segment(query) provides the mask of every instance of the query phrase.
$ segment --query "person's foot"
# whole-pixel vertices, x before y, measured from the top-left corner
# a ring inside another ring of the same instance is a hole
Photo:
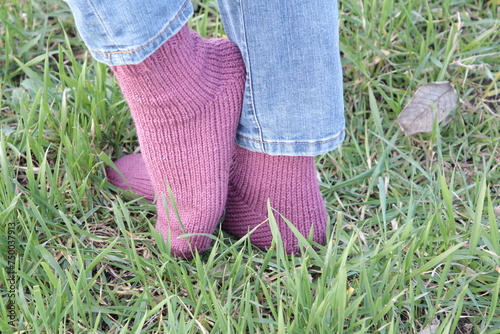
[[[225,217],[222,226],[224,230],[236,236],[241,237],[256,228],[250,236],[251,243],[265,250],[272,245],[273,238],[268,219],[268,213],[267,200],[274,211],[274,215],[286,253],[296,253],[300,251],[297,238],[283,218],[288,219],[306,239],[311,234],[314,242],[324,245],[327,220],[328,216],[320,190],[316,173],[314,157],[296,156],[274,156],[253,152],[243,148],[237,147],[233,155]]]
[[[313,241],[324,244],[326,238],[325,234],[327,221],[327,214],[316,176],[316,172],[313,157],[270,156],[265,154],[252,152],[242,148],[236,147],[232,162],[225,219],[221,225],[224,230],[238,237],[243,237],[251,230],[256,229],[250,236],[251,243],[263,249],[268,249],[272,244],[273,238],[268,221],[267,200],[269,198],[286,251],[290,253],[299,251],[297,244],[297,239],[281,216],[286,217],[299,231],[303,236],[308,237],[312,227],[313,231]],[[150,180],[140,153],[123,157],[114,163],[123,175],[124,179],[113,169],[108,168],[107,173],[108,180],[119,188],[130,190],[151,201],[154,197]]]
[[[190,258],[195,251],[201,252],[209,247],[212,238],[202,234],[212,234],[222,214],[226,200],[229,171],[236,129],[240,114],[245,78],[244,64],[237,46],[227,39],[204,39],[185,26],[139,65],[111,66],[128,103],[136,126],[145,166],[142,170],[150,177],[153,191],[148,194],[156,193],[157,217],[156,229],[169,241],[173,255]],[[128,180],[134,190],[144,190],[144,178]],[[108,169],[109,181],[120,185]],[[182,234],[199,234],[185,238]],[[176,201],[171,201],[170,189]]]

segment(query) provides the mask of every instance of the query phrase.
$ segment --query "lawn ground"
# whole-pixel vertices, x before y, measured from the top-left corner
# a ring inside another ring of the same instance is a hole
[[[304,256],[287,257],[279,245],[266,253],[217,230],[211,250],[188,261],[171,258],[154,231],[154,205],[112,187],[105,181],[104,168],[111,160],[138,150],[138,142],[127,105],[109,69],[91,59],[77,35],[70,12],[62,1],[6,1],[0,8],[0,132],[0,333],[41,333],[496,333],[500,333],[500,106],[500,6],[496,0],[390,1],[362,0],[340,2],[341,44],[344,71],[347,137],[340,149],[316,158],[330,218],[328,245],[315,250],[303,239]],[[405,137],[395,120],[418,87],[433,81],[450,81],[458,95],[458,107],[433,132]],[[213,1],[200,2],[190,25],[207,38],[224,35]]]

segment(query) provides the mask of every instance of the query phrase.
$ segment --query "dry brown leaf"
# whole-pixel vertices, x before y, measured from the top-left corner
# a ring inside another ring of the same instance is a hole
[[[447,81],[435,82],[424,85],[419,88],[398,117],[397,121],[405,135],[409,136],[416,133],[432,131],[435,117],[438,123],[442,121],[457,105],[457,95],[451,83]]]

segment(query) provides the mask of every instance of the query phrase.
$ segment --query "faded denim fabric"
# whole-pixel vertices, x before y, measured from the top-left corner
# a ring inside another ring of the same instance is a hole
[[[224,27],[228,36],[240,48],[246,67],[247,77],[243,107],[236,140],[237,145],[253,151],[276,155],[312,156],[322,154],[337,148],[344,138],[345,121],[344,116],[342,72],[339,47],[338,10],[336,1],[322,0],[313,1],[293,0],[217,0]],[[73,13],[80,34],[95,59],[109,65],[137,64],[147,57],[179,30],[191,17],[193,10],[190,0],[67,0]]]

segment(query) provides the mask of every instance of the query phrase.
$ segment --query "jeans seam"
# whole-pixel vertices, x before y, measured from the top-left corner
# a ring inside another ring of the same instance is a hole
[[[248,90],[250,95],[249,99],[252,113],[256,128],[258,132],[258,137],[262,140],[260,141],[255,140],[256,143],[264,144],[263,137],[262,129],[259,122],[255,109],[254,92],[253,92],[251,63],[249,53],[247,37],[246,30],[246,23],[244,13],[243,5],[242,1],[239,1],[241,17],[242,25],[242,32],[244,37],[243,40],[245,44],[245,55],[247,59],[248,69],[247,73],[248,77]],[[265,147],[261,144],[261,150],[265,153]],[[239,137],[245,138],[243,135]]]
[[[105,52],[89,49],[91,52],[103,55],[107,55],[109,56],[115,54],[132,54],[145,48],[154,42],[164,34],[173,24],[180,16],[190,1],[191,0],[186,0],[176,15],[164,29],[158,34],[148,42],[142,46],[133,50],[114,51],[112,52]]]
[[[102,18],[99,14],[99,12],[96,8],[93,1],[90,1],[90,4],[95,14],[100,21],[101,25],[106,28],[105,29],[106,33],[111,40],[112,40],[115,47],[118,47],[115,42],[114,34],[111,34],[109,30],[108,31],[107,26]],[[89,51],[98,53],[98,51],[94,51],[89,49]]]
[[[313,143],[300,142],[296,143],[290,143],[276,142],[264,141],[258,140],[243,136],[238,134],[237,137],[254,142],[261,143],[259,144],[280,145],[315,145],[327,143],[337,140],[342,134],[345,130],[345,128],[343,128],[335,137],[327,140],[321,141],[317,141]]]

